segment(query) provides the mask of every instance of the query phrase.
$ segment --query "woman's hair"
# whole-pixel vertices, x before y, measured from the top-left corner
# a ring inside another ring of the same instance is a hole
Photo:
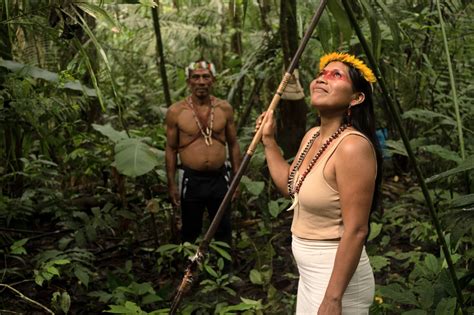
[[[383,159],[379,142],[376,135],[374,106],[373,108],[372,86],[363,76],[360,71],[354,68],[351,64],[345,63],[349,68],[349,74],[351,78],[354,92],[364,92],[365,98],[363,102],[355,106],[351,106],[351,117],[344,117],[344,123],[351,123],[354,128],[365,135],[372,143],[376,153],[377,171],[374,193],[371,208],[371,212],[375,211],[380,206],[381,194],[382,168]]]

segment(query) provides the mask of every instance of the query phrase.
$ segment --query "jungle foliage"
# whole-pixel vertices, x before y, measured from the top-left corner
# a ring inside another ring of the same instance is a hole
[[[161,68],[164,64],[171,100],[175,102],[187,94],[183,68],[201,56],[215,61],[219,73],[214,95],[228,100],[234,105],[242,151],[250,144],[255,118],[267,107],[280,80],[284,66],[281,36],[280,2],[275,0],[162,0],[118,1],[3,0],[0,9],[0,198],[0,314],[95,314],[104,312],[119,314],[166,314],[188,258],[194,254],[197,245],[179,242],[176,228],[179,216],[168,202],[164,164],[165,135],[163,121],[167,106]],[[371,314],[474,314],[473,276],[474,178],[474,84],[474,4],[468,0],[357,0],[350,3],[389,88],[428,188],[454,265],[457,282],[453,280],[419,184],[408,161],[406,149],[376,85],[378,128],[386,136],[382,210],[372,214],[367,250],[375,272],[376,292]],[[181,314],[291,314],[294,310],[298,274],[290,252],[291,213],[286,212],[289,201],[278,196],[269,178],[261,148],[257,150],[242,181],[240,197],[232,206],[234,244],[213,242],[191,293],[183,299]],[[331,0],[299,64],[300,79],[306,95],[321,54],[337,49],[365,55],[339,0]],[[297,1],[296,32],[300,39],[319,1]],[[317,114],[308,108],[307,129],[317,121]],[[158,54],[156,38],[162,38],[163,57]],[[464,306],[456,292],[456,284],[463,294]]]

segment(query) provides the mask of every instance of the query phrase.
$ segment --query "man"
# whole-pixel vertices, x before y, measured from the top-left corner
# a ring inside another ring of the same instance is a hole
[[[181,206],[181,213],[182,227],[181,231],[182,241],[194,242],[201,232],[204,212],[206,207],[210,218],[213,219],[228,189],[229,179],[226,171],[225,162],[227,157],[226,146],[234,175],[240,164],[240,151],[236,136],[236,129],[233,116],[233,109],[229,103],[211,95],[211,89],[215,79],[216,72],[213,63],[201,60],[190,64],[186,69],[187,84],[192,95],[174,104],[168,109],[166,117],[166,166],[169,196],[174,206]],[[230,214],[227,210],[216,232],[216,239],[231,243],[231,227]],[[180,195],[175,177],[177,169],[178,154],[183,172]]]

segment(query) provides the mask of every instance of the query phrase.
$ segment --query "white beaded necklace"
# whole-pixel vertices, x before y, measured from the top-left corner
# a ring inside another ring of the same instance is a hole
[[[189,96],[186,100],[187,103],[191,109],[196,123],[204,139],[207,146],[211,146],[213,142],[212,141],[213,124],[214,120],[215,98],[211,96],[210,98],[211,102],[211,108],[210,113],[207,124],[205,129],[203,128],[200,120],[197,115],[191,96]]]

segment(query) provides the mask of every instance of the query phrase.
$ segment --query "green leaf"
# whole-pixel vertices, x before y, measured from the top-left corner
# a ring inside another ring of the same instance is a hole
[[[61,293],[60,306],[61,310],[66,314],[67,314],[70,308],[71,304],[71,299],[69,294],[65,291],[63,291],[62,295]]]
[[[210,246],[213,249],[219,253],[219,255],[226,259],[226,260],[231,261],[232,261],[232,259],[229,253],[224,249],[211,243]]]
[[[427,181],[424,182],[429,183],[434,182],[447,177],[460,173],[468,171],[472,169],[474,169],[474,156],[470,156],[456,167],[444,172],[438,174],[431,177],[425,180]]]
[[[254,196],[259,196],[262,192],[264,188],[264,182],[262,181],[253,181],[249,178],[247,176],[243,176],[241,180],[245,187],[247,191],[251,193]]]
[[[418,108],[414,108],[405,112],[401,115],[402,119],[411,119],[416,121],[423,122],[428,124],[432,124],[435,119],[439,119],[444,121],[448,121],[451,123],[449,124],[455,125],[455,122],[449,116],[435,112],[430,110]]]
[[[381,270],[386,266],[390,264],[390,260],[387,258],[383,256],[370,256],[369,259],[374,272],[377,272]]]
[[[126,301],[124,306],[120,305],[109,305],[110,309],[103,312],[118,314],[141,315],[143,315],[147,314],[143,311],[141,309],[138,305],[132,302],[128,301]]]
[[[142,299],[142,304],[145,305],[157,302],[165,300],[163,298],[155,294],[146,294]]]
[[[383,286],[379,288],[380,292],[383,296],[391,299],[401,304],[405,304],[418,306],[418,302],[415,296],[412,292],[401,287],[399,284],[394,283],[386,286]]]
[[[408,156],[406,149],[402,141],[403,140],[386,140],[386,145],[389,152],[389,153],[394,154],[398,154],[404,156]]]
[[[330,38],[331,40],[331,21],[329,15],[326,11],[323,11],[319,22],[317,27],[316,28],[316,35],[319,40],[324,51],[331,51]]]
[[[455,314],[456,304],[456,300],[455,296],[450,298],[443,298],[438,304],[435,311],[435,315]]]
[[[376,13],[373,9],[372,4],[370,4],[365,0],[360,0],[366,14],[369,25],[371,36],[372,50],[375,58],[377,61],[380,57],[381,45],[381,32],[378,23],[379,18]]]
[[[348,17],[343,8],[340,4],[339,1],[328,1],[327,5],[329,10],[333,16],[339,27],[339,29],[343,36],[343,40],[348,42],[351,38],[352,34],[352,27]]]
[[[462,160],[458,153],[454,151],[452,151],[440,145],[436,144],[432,145],[429,145],[421,146],[417,149],[428,152],[448,161],[453,161],[459,164]]]
[[[448,201],[448,203],[449,207],[454,208],[458,208],[463,207],[474,204],[474,192],[473,194],[465,195],[460,196],[452,199]]]
[[[57,83],[57,88],[64,88],[77,91],[80,91],[89,96],[97,97],[96,91],[83,85],[78,81],[67,81],[59,85],[59,74],[52,72],[33,66],[24,64],[9,60],[5,60],[0,57],[0,66],[8,69],[13,72],[20,73],[24,76],[29,76],[35,79],[42,79],[50,82]]]
[[[113,128],[109,122],[108,124],[104,125],[92,124],[92,127],[103,135],[107,137],[115,143],[116,143],[122,140],[127,139],[129,138],[125,131],[118,131]]]
[[[215,278],[218,278],[218,274],[217,273],[212,267],[208,265],[204,265],[204,269],[212,276]]]
[[[29,239],[27,238],[25,238],[14,242],[10,247],[10,253],[16,255],[27,254],[26,250],[23,246],[26,244]]]
[[[258,284],[260,285],[264,283],[263,280],[261,272],[255,269],[252,269],[249,276],[250,280],[253,284]]]
[[[152,8],[158,5],[156,3],[154,0],[140,0],[139,3],[146,7]]]
[[[45,268],[47,272],[51,274],[51,275],[55,275],[60,276],[59,270],[55,267],[53,266],[49,266]]]
[[[281,211],[281,210],[277,201],[271,200],[268,204],[269,213],[271,214],[273,218],[276,218],[279,214]]]
[[[393,44],[391,47],[398,49],[400,46],[400,28],[397,22],[392,15],[391,11],[390,11],[384,3],[384,2],[380,0],[376,0],[377,5],[382,9],[382,13],[386,21],[390,28],[393,40]]]
[[[96,231],[96,230],[93,225],[89,224],[88,223],[85,227],[85,232],[88,240],[91,242],[95,241],[97,236]]]
[[[439,272],[441,268],[441,266],[436,257],[432,254],[427,254],[427,255],[424,261],[425,265],[429,271],[431,271],[432,274],[437,275]]]
[[[100,7],[96,5],[85,2],[75,2],[75,4],[85,12],[96,19],[100,17],[111,27],[112,27],[114,32],[118,32],[120,28],[116,21],[103,9]]]
[[[425,315],[429,314],[424,310],[420,309],[414,309],[416,310],[412,310],[405,312],[403,312],[402,315]]]
[[[382,229],[383,225],[384,224],[379,223],[371,222],[370,227],[370,233],[368,239],[368,241],[370,241],[377,237],[380,233]]]
[[[134,177],[140,176],[147,173],[157,166],[159,163],[157,156],[157,152],[149,146],[138,139],[131,139],[120,140],[115,147],[115,165],[119,172],[127,176]]]
[[[84,268],[80,267],[76,267],[74,270],[74,274],[81,282],[83,284],[87,287],[88,287],[89,279],[89,275],[85,270]]]
[[[157,252],[161,253],[170,252],[175,252],[179,245],[173,244],[167,244],[160,246],[157,250]]]

